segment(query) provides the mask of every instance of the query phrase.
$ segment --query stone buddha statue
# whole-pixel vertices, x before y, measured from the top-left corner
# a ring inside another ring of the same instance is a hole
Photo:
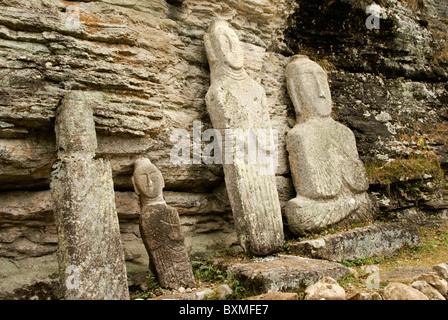
[[[210,69],[211,85],[206,96],[207,109],[214,129],[219,130],[222,136],[226,135],[226,143],[223,152],[223,165],[225,182],[233,214],[239,241],[244,250],[254,255],[268,255],[282,250],[284,238],[280,203],[276,186],[275,170],[264,170],[269,165],[258,160],[251,162],[238,155],[237,146],[242,142],[249,148],[254,146],[271,150],[274,143],[269,146],[259,142],[263,139],[257,134],[252,141],[248,141],[247,132],[261,132],[270,137],[264,141],[272,141],[272,132],[269,113],[265,92],[262,86],[248,76],[244,68],[244,52],[237,36],[226,21],[215,20],[204,37],[205,46]],[[227,141],[227,132],[233,132],[234,142]],[[250,152],[245,152],[248,157]]]
[[[368,220],[372,213],[370,200],[366,192],[369,186],[364,166],[359,157],[354,134],[350,129],[331,119],[332,103],[331,95],[326,73],[319,65],[303,55],[298,55],[293,57],[286,69],[287,88],[296,112],[297,122],[293,129],[289,131],[286,140],[292,177],[297,196],[288,202],[285,208],[285,212],[290,230],[296,235],[300,235],[306,232],[317,232],[345,220]]]
[[[135,191],[139,195],[141,210],[139,225],[143,242],[150,258],[151,271],[155,274],[161,286],[165,288],[176,289],[180,287],[195,287],[195,281],[190,260],[184,242],[184,235],[181,230],[178,212],[173,208],[167,205],[163,197],[164,179],[159,169],[146,158],[137,159],[134,165],[134,173],[132,179]]]

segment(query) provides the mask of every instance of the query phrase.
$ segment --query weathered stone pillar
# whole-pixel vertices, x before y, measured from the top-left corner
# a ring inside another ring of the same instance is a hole
[[[155,274],[161,286],[165,288],[177,289],[180,287],[196,287],[196,285],[190,261],[184,242],[184,235],[181,231],[179,217],[177,210],[167,205],[163,197],[164,179],[159,169],[146,158],[136,160],[134,172],[132,179],[134,188],[140,199],[141,212],[139,224],[140,228],[141,236],[150,258],[151,271]]]
[[[240,244],[248,252],[254,255],[266,255],[281,251],[283,247],[284,236],[281,209],[276,186],[275,173],[276,168],[265,170],[265,166],[274,165],[273,163],[267,164],[258,157],[263,148],[275,153],[276,144],[272,145],[273,131],[271,127],[264,89],[257,83],[249,77],[243,67],[244,61],[244,52],[241,47],[238,37],[225,21],[217,20],[211,26],[204,38],[205,45],[211,73],[211,85],[206,96],[207,107],[214,129],[218,130],[225,139],[225,148],[221,147],[226,186],[233,213]],[[239,148],[244,150],[242,156],[238,152]],[[249,150],[255,146],[255,153]],[[230,136],[235,141],[228,141]],[[256,160],[249,158],[255,155]],[[267,157],[268,162],[274,159]],[[241,142],[246,146],[241,148]]]
[[[54,214],[58,232],[60,281],[64,299],[100,300],[105,299],[129,299],[126,271],[116,208],[111,168],[109,162],[94,158],[97,144],[93,113],[83,93],[78,91],[74,91],[67,94],[57,112],[55,128],[58,154],[58,159],[53,166],[51,188],[54,205]]]

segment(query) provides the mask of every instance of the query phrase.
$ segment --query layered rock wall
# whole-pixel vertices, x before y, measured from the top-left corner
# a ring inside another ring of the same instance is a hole
[[[201,121],[203,130],[212,128],[205,104],[205,95],[209,85],[209,71],[202,38],[212,20],[222,18],[229,21],[241,40],[246,56],[246,71],[265,88],[273,128],[279,130],[279,167],[277,171],[277,185],[282,202],[295,197],[291,184],[284,137],[296,122],[293,107],[287,94],[284,70],[293,53],[307,54],[328,71],[334,104],[334,117],[355,132],[360,158],[367,164],[422,155],[436,160],[446,172],[448,156],[447,139],[448,67],[447,8],[444,0],[407,1],[383,0],[376,2],[385,10],[378,30],[368,30],[364,22],[369,16],[364,10],[372,1],[337,0],[333,1],[278,0],[216,1],[192,0],[118,0],[84,1],[42,0],[0,0],[0,250],[2,286],[21,287],[27,281],[9,275],[29,274],[30,278],[39,279],[39,272],[45,270],[46,291],[57,242],[49,193],[50,171],[56,156],[54,127],[55,113],[64,95],[70,90],[82,90],[92,103],[98,139],[97,157],[108,159],[112,167],[120,225],[129,273],[146,270],[147,257],[138,232],[138,201],[131,189],[132,164],[137,157],[146,156],[161,169],[166,183],[167,203],[178,209],[192,255],[203,256],[232,247],[236,241],[220,165],[190,164],[175,167],[169,160],[170,151],[177,141],[170,140],[173,128],[185,129],[193,136],[193,121]],[[383,210],[447,210],[447,200],[443,201],[442,189],[431,193],[430,201],[424,197],[408,199],[412,184],[393,198],[384,183],[372,179],[371,194],[377,197]],[[433,171],[420,170],[419,191],[433,190]],[[131,276],[130,284],[139,283]],[[410,178],[396,175],[397,180]]]

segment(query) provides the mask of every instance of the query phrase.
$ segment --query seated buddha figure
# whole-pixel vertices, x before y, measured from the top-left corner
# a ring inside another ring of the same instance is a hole
[[[297,195],[285,205],[285,213],[290,230],[297,235],[301,235],[307,232],[318,232],[338,223],[344,219],[363,218],[370,216],[370,199],[366,192],[369,185],[364,166],[359,157],[354,134],[350,129],[332,119],[331,115],[332,107],[332,100],[326,72],[319,65],[303,55],[295,55],[286,68],[287,89],[294,106],[297,122],[287,135],[286,143],[293,182]]]

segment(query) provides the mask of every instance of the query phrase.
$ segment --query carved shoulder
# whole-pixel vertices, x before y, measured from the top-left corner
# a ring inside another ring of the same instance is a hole
[[[339,153],[344,157],[340,164],[343,178],[351,191],[357,193],[366,191],[369,186],[364,164],[360,159],[357,148],[355,135],[349,128],[337,122],[336,122],[338,139],[337,143],[339,147]]]

